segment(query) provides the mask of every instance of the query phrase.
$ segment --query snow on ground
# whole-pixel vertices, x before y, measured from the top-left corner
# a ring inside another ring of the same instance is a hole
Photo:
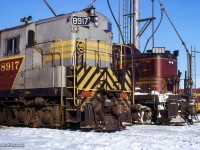
[[[4,127],[0,129],[0,150],[7,150],[11,149],[18,150],[36,150],[34,149],[43,150],[49,150],[47,149],[56,150],[62,149],[67,150],[152,150],[156,149],[157,150],[161,149],[168,150],[173,150],[177,149],[186,150],[195,150],[200,149],[200,123],[195,123],[194,125],[178,126],[167,126],[145,125],[135,125],[127,127],[125,130],[111,133],[101,132],[93,132],[95,131],[86,132],[80,131],[48,129],[40,128],[41,129],[33,128],[9,127]]]

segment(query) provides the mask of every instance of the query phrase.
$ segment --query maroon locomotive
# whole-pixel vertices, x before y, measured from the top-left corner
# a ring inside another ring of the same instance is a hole
[[[178,58],[178,50],[173,51],[173,53],[167,50],[163,47],[155,47],[148,51],[143,53],[137,50],[131,51],[131,47],[127,46],[123,48],[123,51],[119,51],[120,45],[114,44],[113,49],[115,66],[124,70],[130,70],[132,73],[132,77],[134,88],[133,86],[134,94],[134,100],[135,104],[141,105],[143,106],[147,106],[151,109],[153,118],[152,121],[159,123],[183,123],[186,115],[190,114],[191,115],[195,115],[195,110],[194,103],[188,97],[183,94],[179,94],[179,86],[181,73],[178,69],[177,56]],[[123,63],[120,64],[120,60],[123,60]],[[134,114],[138,115],[139,110]],[[142,121],[145,121],[145,117],[143,119]]]

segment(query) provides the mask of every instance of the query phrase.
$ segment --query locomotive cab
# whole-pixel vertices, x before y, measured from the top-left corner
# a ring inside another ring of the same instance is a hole
[[[169,92],[174,93],[178,93],[179,85],[179,80],[180,76],[178,75],[177,66],[177,55],[171,54],[170,51],[165,51],[165,47],[156,47],[151,50],[147,51],[147,53],[136,54],[134,57],[135,71],[135,79],[136,87],[137,87],[141,88],[141,92],[143,92],[148,93],[152,91],[156,91],[160,93],[167,93]]]

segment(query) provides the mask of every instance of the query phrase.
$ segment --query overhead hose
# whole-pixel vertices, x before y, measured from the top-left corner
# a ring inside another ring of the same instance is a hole
[[[116,24],[120,33],[124,46],[125,44],[125,43],[123,35],[120,27],[115,17],[111,7],[110,4],[109,0],[107,0],[107,2],[109,9]]]
[[[148,39],[145,45],[145,47],[143,53],[146,51],[146,48],[151,38],[153,37],[160,26],[163,18],[163,8],[161,6],[161,17],[158,25],[152,34]]]
[[[186,51],[186,53],[190,55],[189,52],[189,51],[185,43],[178,32],[173,23],[166,11],[163,5],[160,0],[157,1],[159,2],[162,9],[166,15],[169,21],[176,33],[182,43],[182,44],[184,47]]]
[[[97,0],[93,0],[86,8],[86,9],[92,7],[93,5],[96,1]]]

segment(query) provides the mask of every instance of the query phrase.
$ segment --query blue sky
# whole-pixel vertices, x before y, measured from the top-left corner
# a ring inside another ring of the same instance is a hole
[[[200,37],[199,39],[200,31],[200,0],[161,0],[165,7],[165,8],[177,29],[187,46],[190,51],[191,47],[195,48],[200,51]],[[42,0],[5,0],[1,2],[0,9],[0,30],[22,24],[20,21],[20,18],[27,17],[30,15],[33,17],[33,21],[53,17],[53,15],[46,5]],[[186,70],[186,66],[187,62],[185,50],[181,42],[167,19],[165,15],[163,21],[160,27],[155,36],[155,46],[164,47],[168,50],[179,50],[178,66],[182,73],[182,79],[184,76],[184,71]],[[53,8],[57,14],[64,14],[84,9],[93,0],[48,0],[49,3]],[[106,0],[97,0],[94,5],[97,11],[107,16],[113,23],[114,42],[117,42],[118,36],[118,32],[107,6]],[[151,17],[151,0],[141,0],[141,18],[146,18]],[[142,52],[147,39],[151,33],[151,26],[143,35],[141,38],[141,46]],[[160,19],[160,7],[157,0],[155,0],[155,18],[156,16],[155,27]],[[200,54],[196,55],[197,64],[196,62],[197,69],[197,86],[200,87],[200,69],[199,65],[200,61]],[[117,16],[118,4],[118,0],[110,0],[111,5],[116,16]],[[152,46],[150,41],[149,48]],[[181,84],[182,89],[184,84]]]

